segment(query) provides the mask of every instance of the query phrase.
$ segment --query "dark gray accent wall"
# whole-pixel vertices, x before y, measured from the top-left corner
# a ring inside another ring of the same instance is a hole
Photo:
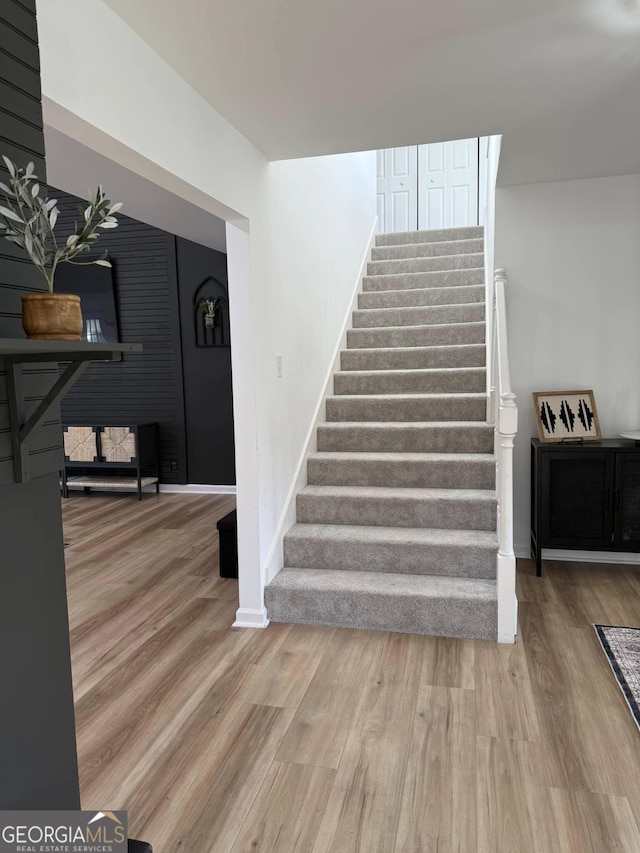
[[[217,347],[196,347],[194,327],[194,298],[199,286],[211,275],[228,288],[226,255],[201,246],[182,238],[177,238],[177,262],[182,340],[188,483],[226,485],[235,484],[235,465],[233,407],[231,372],[231,350],[229,346]]]
[[[198,286],[210,275],[227,287],[227,255],[175,236],[128,217],[119,215],[119,228],[104,232],[100,239],[100,251],[107,250],[114,267],[114,284],[121,341],[143,343],[143,353],[125,355],[121,362],[92,364],[62,402],[62,417],[66,423],[84,423],[158,421],[160,438],[161,483],[235,484],[235,466],[230,347],[195,347],[193,301]],[[58,198],[60,211],[59,228],[63,237],[70,233],[81,215],[82,200],[51,187],[50,196]]]
[[[58,477],[50,474],[23,484],[0,485],[0,809],[71,809],[79,807],[79,798],[60,503]],[[40,177],[45,178],[35,0],[2,0],[0,7],[0,151],[21,164],[34,160]],[[0,337],[23,337],[20,319],[20,297],[23,292],[44,290],[44,283],[35,270],[7,245],[0,245]],[[38,460],[50,463],[60,457],[60,420],[55,413],[48,425],[46,444],[32,448],[33,473],[38,473]],[[30,405],[35,405],[55,379],[56,370],[45,367],[29,369]],[[8,415],[3,365],[0,358],[0,439],[8,433]],[[0,461],[0,474],[7,474],[7,464]],[[40,471],[51,470],[48,464],[40,464]],[[0,181],[7,174],[0,168]]]
[[[167,483],[187,483],[184,414],[174,236],[128,217],[119,215],[119,228],[102,232],[100,250],[107,250],[114,265],[114,279],[120,338],[121,342],[139,342],[144,346],[141,353],[126,354],[120,362],[92,364],[62,402],[63,421],[70,423],[159,422],[161,481]],[[82,216],[78,210],[82,200],[51,187],[48,193],[59,200],[60,216],[57,230],[65,238]]]

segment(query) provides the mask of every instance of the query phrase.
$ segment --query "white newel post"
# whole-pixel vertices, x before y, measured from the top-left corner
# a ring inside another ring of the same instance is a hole
[[[498,502],[498,527],[499,545],[497,561],[498,643],[514,643],[517,631],[516,566],[513,541],[513,451],[518,422],[518,413],[515,396],[511,390],[506,319],[505,289],[506,279],[505,270],[496,270],[494,281],[494,327],[493,368],[491,380],[491,402],[496,433],[495,439],[496,459],[496,486]]]

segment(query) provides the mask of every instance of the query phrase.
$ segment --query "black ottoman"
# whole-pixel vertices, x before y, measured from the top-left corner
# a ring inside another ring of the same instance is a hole
[[[153,853],[152,848],[148,843],[130,839],[128,841],[128,853]]]
[[[237,535],[237,525],[236,510],[234,510],[218,521],[217,526],[219,537],[219,571],[220,577],[227,578],[238,578]]]

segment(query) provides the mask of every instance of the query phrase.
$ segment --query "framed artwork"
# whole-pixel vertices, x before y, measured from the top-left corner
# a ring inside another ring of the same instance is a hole
[[[560,391],[534,392],[532,395],[539,439],[544,443],[561,442],[598,441],[602,438],[593,391]]]

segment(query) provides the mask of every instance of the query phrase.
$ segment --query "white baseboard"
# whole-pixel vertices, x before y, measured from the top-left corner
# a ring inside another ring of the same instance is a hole
[[[375,244],[377,216],[374,221],[367,246],[363,256],[362,263],[354,286],[353,293],[344,321],[315,411],[295,472],[280,519],[266,561],[266,584],[270,583],[284,566],[283,547],[284,534],[296,523],[296,496],[307,484],[307,461],[310,455],[317,450],[317,426],[325,421],[325,406],[326,398],[333,394],[333,375],[340,370],[340,351],[346,348],[347,331],[352,327],[352,315],[357,306],[357,298],[362,289],[363,279],[367,271],[366,267],[371,255],[371,249]]]
[[[225,494],[236,495],[236,485],[230,485],[189,484],[160,484],[160,493],[191,494],[216,494],[221,495]]]
[[[265,607],[256,610],[239,608],[236,613],[236,620],[233,624],[233,627],[246,628],[265,628],[269,625],[269,621]]]
[[[633,565],[640,564],[640,553],[626,553],[602,551],[595,551],[548,549],[544,548],[542,552],[542,559],[573,562],[606,563],[626,565]],[[529,546],[520,545],[513,548],[517,558],[531,558],[531,551]]]

